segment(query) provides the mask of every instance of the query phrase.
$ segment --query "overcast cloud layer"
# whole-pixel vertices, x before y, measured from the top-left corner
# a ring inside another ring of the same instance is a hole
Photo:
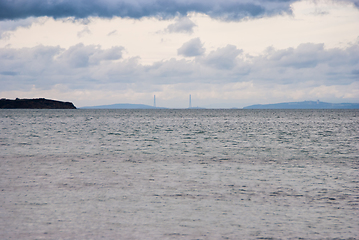
[[[233,1],[161,1],[157,0],[129,1],[43,1],[38,0],[16,1],[5,0],[0,2],[0,97],[12,98],[21,97],[44,97],[72,101],[78,106],[110,104],[123,102],[151,104],[155,94],[158,106],[169,107],[188,107],[188,95],[192,94],[192,104],[205,107],[243,107],[250,104],[292,101],[317,100],[332,102],[359,102],[359,28],[357,24],[359,17],[359,0],[320,1],[281,0]]]
[[[38,0],[2,0],[0,3],[0,20],[33,17],[50,16],[56,18],[70,17],[83,18],[94,16],[109,18],[116,16],[121,17],[140,18],[153,16],[163,18],[171,18],[179,14],[185,16],[191,12],[203,13],[215,18],[219,18],[227,20],[237,20],[246,17],[255,17],[268,15],[272,15],[285,12],[291,12],[290,4],[300,0],[246,0],[228,1],[206,0],[175,0],[171,1],[163,0],[78,0],[54,0],[50,1]],[[338,2],[352,2],[359,8],[359,0],[335,0]]]
[[[201,0],[176,0],[172,1],[160,0],[133,0],[129,1],[123,0],[80,0],[76,1],[68,0],[47,1],[39,0],[4,0],[0,2],[0,19],[12,19],[32,17],[49,16],[56,18],[69,17],[84,18],[92,16],[96,16],[110,18],[114,16],[135,18],[139,18],[153,16],[163,18],[170,18],[179,14],[185,16],[190,12],[194,12],[203,13],[215,18],[221,18],[231,20],[235,20],[250,16],[257,16],[270,15],[285,12],[290,12],[290,4],[298,0],[261,0],[251,1],[247,0],[233,1]]]

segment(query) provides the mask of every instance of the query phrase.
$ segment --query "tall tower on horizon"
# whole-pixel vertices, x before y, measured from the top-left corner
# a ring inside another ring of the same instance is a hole
[[[156,107],[156,96],[154,94],[154,105],[152,106]]]
[[[192,106],[191,101],[191,93],[189,96],[189,108],[193,107]]]

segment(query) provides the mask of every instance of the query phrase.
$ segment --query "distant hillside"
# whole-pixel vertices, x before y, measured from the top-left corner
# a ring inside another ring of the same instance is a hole
[[[285,103],[269,104],[261,104],[248,106],[243,108],[244,109],[359,109],[359,103],[330,103],[315,101],[306,101],[302,102],[289,102]]]
[[[163,109],[165,108],[155,107],[151,106],[142,104],[130,104],[127,103],[123,104],[117,104],[107,105],[93,106],[83,107],[80,109]]]
[[[5,99],[0,99],[0,108],[3,109],[76,109],[76,107],[70,102],[65,102],[47,99],[43,98],[33,99],[20,99],[16,98],[15,100]]]

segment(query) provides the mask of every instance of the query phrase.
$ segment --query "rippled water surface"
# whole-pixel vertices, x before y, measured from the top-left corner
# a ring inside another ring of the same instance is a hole
[[[359,238],[359,178],[358,174],[359,152],[359,112],[355,110],[0,110],[0,239],[244,239],[288,239]]]

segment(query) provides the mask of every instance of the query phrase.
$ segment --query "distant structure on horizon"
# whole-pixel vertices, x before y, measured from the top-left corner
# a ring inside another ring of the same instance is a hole
[[[154,94],[154,105],[152,106],[156,107],[156,96]]]
[[[189,96],[189,108],[192,108],[191,99],[191,93]]]

